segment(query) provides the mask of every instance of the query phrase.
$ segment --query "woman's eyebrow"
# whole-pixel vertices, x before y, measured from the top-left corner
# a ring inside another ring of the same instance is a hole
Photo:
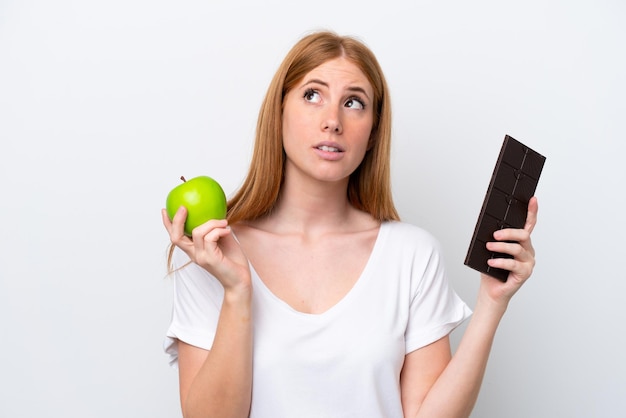
[[[304,87],[310,84],[318,84],[323,86],[327,88],[330,87],[328,83],[322,80],[318,79],[312,79],[307,81],[301,86]],[[348,91],[362,93],[367,99],[371,99],[370,98],[365,89],[359,86],[351,86],[347,88]]]
[[[325,82],[319,79],[312,79],[310,80],[309,80],[302,85],[303,87],[308,85],[311,84],[318,84],[322,85],[326,87],[329,87],[328,83]]]
[[[358,92],[363,94],[367,99],[371,99],[370,98],[365,89],[361,87],[358,86],[348,87],[348,91],[354,92]]]

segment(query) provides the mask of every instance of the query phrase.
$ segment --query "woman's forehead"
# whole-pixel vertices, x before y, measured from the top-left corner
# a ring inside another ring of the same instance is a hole
[[[344,57],[340,57],[326,61],[309,71],[298,84],[301,85],[311,82],[313,80],[320,82],[323,84],[338,83],[357,86],[368,91],[370,96],[373,88],[368,78],[358,65]]]

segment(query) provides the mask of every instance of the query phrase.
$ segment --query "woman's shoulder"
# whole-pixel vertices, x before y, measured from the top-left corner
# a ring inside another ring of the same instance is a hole
[[[401,235],[405,235],[417,237],[421,237],[425,239],[429,239],[436,240],[435,236],[428,230],[420,226],[410,223],[403,221],[397,221],[393,220],[391,221],[386,221],[382,223],[382,227],[388,229],[390,234]]]
[[[436,249],[440,248],[440,244],[438,240],[431,232],[424,228],[417,225],[402,221],[387,221],[382,223],[381,230],[387,238],[388,241],[398,243],[399,245],[408,246],[430,247]]]

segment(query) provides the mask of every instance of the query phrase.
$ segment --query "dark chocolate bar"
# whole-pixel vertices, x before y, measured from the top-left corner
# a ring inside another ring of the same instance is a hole
[[[491,252],[486,249],[486,242],[494,241],[493,234],[497,229],[512,228],[523,228],[526,221],[529,200],[534,195],[546,158],[510,136],[506,135],[490,181],[464,263],[469,267],[503,281],[507,280],[509,271],[490,267],[486,261],[491,258],[513,258],[509,255]]]

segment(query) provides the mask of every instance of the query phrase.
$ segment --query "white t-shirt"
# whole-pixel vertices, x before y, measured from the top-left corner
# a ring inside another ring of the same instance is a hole
[[[277,297],[265,286],[252,267],[254,336],[252,400],[250,418],[293,418],[402,417],[399,381],[405,355],[437,340],[448,334],[472,313],[451,288],[446,279],[438,243],[430,234],[419,228],[402,222],[384,222],[381,227],[370,257],[359,279],[345,297],[329,310],[321,314],[306,314],[295,310]],[[172,321],[167,332],[164,348],[173,366],[177,365],[177,339],[208,350],[212,346],[223,296],[223,288],[215,278],[194,263],[176,272]],[[180,266],[190,260],[178,249],[174,261]],[[339,253],[336,262],[342,262]]]

